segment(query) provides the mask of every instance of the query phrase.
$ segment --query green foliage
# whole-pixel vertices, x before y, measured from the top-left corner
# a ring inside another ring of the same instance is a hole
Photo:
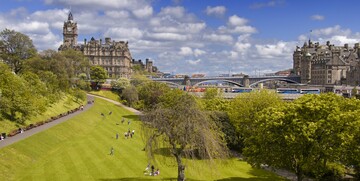
[[[18,73],[22,70],[23,66],[23,62],[35,56],[36,55],[36,51],[35,47],[32,42],[32,41],[28,36],[16,31],[7,29],[4,29],[4,30],[0,32],[0,43],[3,47],[3,49],[0,53],[0,58],[2,58],[4,62],[10,66],[13,72]]]
[[[354,123],[359,121],[359,102],[354,99],[345,99],[334,94],[323,94],[319,95],[305,95],[291,103],[289,103],[276,107],[271,107],[263,110],[262,114],[253,121],[256,128],[250,136],[245,138],[245,144],[244,155],[247,156],[249,162],[254,165],[267,164],[274,167],[287,168],[295,172],[298,176],[298,180],[302,180],[305,172],[311,173],[317,178],[325,177],[328,173],[327,163],[334,163],[339,162],[341,157],[347,149],[344,149],[344,145],[353,140],[354,127]]]
[[[99,66],[91,66],[90,71],[90,76],[92,81],[99,82],[105,82],[105,79],[108,78],[106,70],[103,67]]]
[[[126,100],[127,105],[133,107],[134,104],[139,100],[138,95],[138,93],[136,87],[132,86],[130,86],[126,88],[122,91],[122,95],[121,93],[123,99]]]
[[[248,137],[253,134],[253,132],[256,128],[255,121],[259,115],[261,111],[269,107],[276,107],[282,103],[281,99],[276,93],[264,90],[257,92],[253,92],[241,94],[234,99],[231,103],[229,111],[228,111],[230,119],[232,123],[240,134],[245,137]]]
[[[151,81],[151,80],[144,75],[135,73],[135,74],[132,75],[130,82],[133,86],[138,87]]]
[[[159,97],[159,103],[152,109],[146,112],[142,119],[145,128],[147,128],[145,133],[146,141],[146,146],[145,148],[150,158],[154,158],[154,152],[159,148],[157,143],[162,141],[164,146],[161,152],[167,153],[171,153],[171,156],[174,156],[177,162],[178,170],[178,180],[185,181],[185,166],[183,162],[183,157],[191,159],[198,158],[204,159],[225,158],[227,155],[227,150],[223,138],[223,134],[213,120],[203,111],[199,108],[195,99],[193,96],[176,89],[175,90],[167,91]]]
[[[8,119],[12,121],[15,121],[21,124],[27,119],[31,116],[44,110],[45,102],[41,95],[38,92],[39,87],[33,86],[17,75],[11,73],[10,69],[4,64],[0,63],[0,89],[2,93],[0,104],[0,111],[4,118]],[[36,77],[33,82],[37,82]],[[41,86],[40,83],[36,86]],[[31,77],[26,77],[29,79]]]
[[[122,90],[130,86],[130,80],[126,78],[120,78],[115,81],[111,81],[111,85],[112,89]]]
[[[158,82],[155,82],[151,81],[144,84],[139,88],[139,99],[144,101],[145,110],[146,109],[150,109],[154,107],[158,102],[159,104],[159,97],[170,90],[170,89],[166,84]]]
[[[203,98],[206,99],[213,99],[218,97],[222,97],[221,96],[218,89],[216,88],[207,88],[204,94]]]

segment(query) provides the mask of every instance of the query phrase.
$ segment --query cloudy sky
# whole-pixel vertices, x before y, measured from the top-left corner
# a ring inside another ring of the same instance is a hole
[[[13,29],[27,35],[32,39],[38,50],[52,49],[56,50],[62,42],[62,27],[70,10],[73,14],[74,20],[78,23],[79,43],[86,39],[93,37],[97,39],[108,37],[118,41],[123,40],[128,42],[134,60],[150,58],[161,71],[177,74],[183,74],[204,73],[208,75],[214,75],[233,73],[245,73],[250,75],[267,73],[292,68],[292,54],[296,46],[302,46],[305,41],[310,38],[316,42],[324,43],[329,40],[335,45],[352,44],[360,41],[360,24],[358,20],[358,9],[360,1],[352,0],[318,0],[314,1],[272,0],[101,0],[0,0],[0,29]]]

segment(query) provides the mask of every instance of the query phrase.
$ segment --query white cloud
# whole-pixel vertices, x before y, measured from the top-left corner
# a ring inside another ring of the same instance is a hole
[[[242,43],[238,42],[234,45],[234,49],[238,52],[244,53],[245,52],[251,47],[251,44],[249,43]]]
[[[247,19],[239,17],[236,15],[232,15],[234,16],[230,16],[228,20],[228,24],[231,26],[244,26],[248,21]]]
[[[347,36],[351,34],[351,30],[349,29],[341,29],[341,27],[340,25],[336,25],[336,26],[321,29],[317,29],[313,30],[312,31],[311,35],[320,36],[325,36],[338,35],[342,35]]]
[[[206,53],[206,51],[198,49],[195,49],[194,52],[194,56],[197,57],[202,55]]]
[[[293,50],[295,46],[296,45],[292,42],[290,43],[288,42],[280,41],[275,44],[256,45],[255,44],[256,51],[257,49],[257,54],[259,57],[271,59],[272,58],[278,57],[291,58]]]
[[[129,13],[128,11],[124,11],[123,9],[123,11],[119,10],[121,11],[117,11],[113,10],[114,11],[107,11],[106,10],[105,15],[112,18],[122,18],[124,19],[129,17]]]
[[[206,14],[208,15],[212,15],[219,16],[224,15],[226,11],[226,7],[222,6],[214,6],[216,7],[207,6],[206,10]]]
[[[164,16],[169,15],[176,18],[182,18],[184,16],[185,12],[185,8],[180,6],[175,6],[177,7],[168,7],[162,8],[159,14],[160,16]]]
[[[188,63],[192,65],[196,65],[200,63],[201,61],[201,59],[196,59],[198,60],[187,60]]]
[[[137,18],[146,18],[152,16],[153,12],[153,8],[150,6],[145,6],[145,7],[138,9],[134,10],[133,13]]]
[[[153,34],[148,34],[148,37],[159,40],[172,41],[185,41],[187,38],[187,36],[185,35],[174,33],[151,33]]]
[[[26,22],[17,24],[12,27],[13,28],[18,31],[20,32],[27,33],[40,34],[44,34],[50,32],[49,25],[48,23],[44,22],[32,21],[34,22]]]
[[[311,18],[312,20],[321,21],[325,19],[325,17],[321,15],[315,14],[317,15],[312,15]]]
[[[228,35],[220,35],[216,34],[212,33],[214,34],[206,34],[202,37],[206,40],[209,40],[215,42],[220,42],[229,43],[229,44],[233,42],[233,40],[232,36]]]
[[[268,7],[274,7],[284,4],[285,0],[271,0],[271,1],[260,3],[255,3],[250,6],[250,8],[254,9],[258,9]]]
[[[181,47],[180,50],[179,54],[181,55],[188,56],[193,54],[193,52],[191,48],[189,47]]]
[[[137,28],[118,28],[114,27],[116,28],[111,28],[107,30],[104,34],[105,37],[112,37],[114,39],[121,39],[132,40],[141,38],[143,36],[143,32]]]

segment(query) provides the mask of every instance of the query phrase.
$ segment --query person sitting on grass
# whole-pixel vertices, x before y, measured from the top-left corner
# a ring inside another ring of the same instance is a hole
[[[160,174],[160,170],[158,169],[157,169],[154,174],[154,176],[156,176]]]

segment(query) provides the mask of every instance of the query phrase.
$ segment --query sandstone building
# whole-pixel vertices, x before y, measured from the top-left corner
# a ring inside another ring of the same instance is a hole
[[[360,81],[360,47],[358,42],[352,48],[346,44],[343,46],[337,46],[333,45],[328,41],[325,46],[318,43],[314,43],[309,40],[308,43],[306,41],[301,48],[297,47],[293,54],[293,70],[295,74],[301,76],[301,83],[305,84],[318,85],[359,85]]]
[[[89,61],[94,65],[99,65],[103,67],[108,73],[109,78],[119,78],[121,77],[130,78],[132,71],[131,67],[132,65],[132,57],[130,51],[128,47],[128,42],[120,41],[116,42],[111,40],[111,38],[105,38],[105,41],[103,43],[102,39],[96,40],[92,37],[90,41],[84,40],[84,44],[77,44],[78,31],[77,24],[73,19],[71,11],[68,16],[68,20],[64,22],[63,31],[63,44],[59,47],[58,51],[69,49],[69,48],[77,50],[83,52],[84,55],[89,58]]]

